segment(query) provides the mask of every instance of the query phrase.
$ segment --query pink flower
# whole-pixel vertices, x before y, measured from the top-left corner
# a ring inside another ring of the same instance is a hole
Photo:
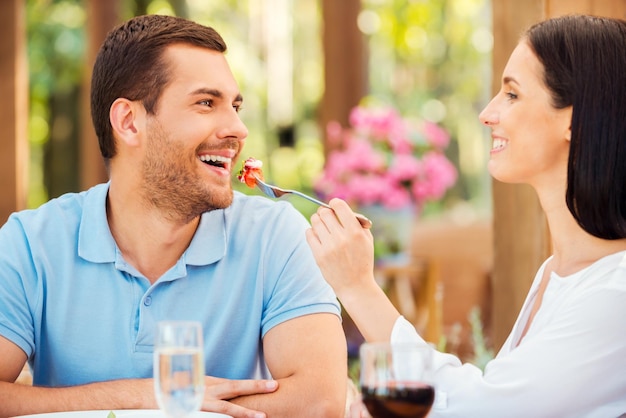
[[[404,119],[394,108],[372,108],[357,106],[351,111],[349,119],[351,128],[343,130],[337,122],[330,122],[327,127],[328,140],[335,150],[329,154],[322,174],[314,185],[315,191],[325,199],[340,197],[354,204],[365,205],[381,204],[390,209],[399,209],[413,204],[422,205],[424,201],[441,199],[449,188],[453,186],[457,178],[457,170],[441,151],[449,145],[449,136],[445,130],[431,122],[412,119]]]
[[[417,158],[409,154],[399,154],[394,157],[387,171],[389,177],[397,182],[412,181],[419,175],[421,171],[420,162]]]
[[[386,190],[386,191],[382,197],[381,202],[386,208],[391,209],[399,209],[411,205],[413,200],[408,190],[398,184],[396,184]]]
[[[345,150],[344,155],[344,163],[349,170],[361,170],[369,172],[375,172],[384,168],[384,161],[383,156],[376,152],[371,143],[361,140],[355,140],[350,142],[350,147]]]
[[[449,135],[446,131],[436,124],[429,121],[425,121],[423,125],[423,130],[426,137],[429,143],[433,146],[438,149],[445,149],[449,144],[450,139]]]
[[[337,147],[341,144],[343,135],[343,131],[340,123],[335,121],[330,121],[327,126],[326,131],[328,142],[333,148]]]
[[[398,124],[402,124],[402,119],[395,109],[389,108],[381,108],[375,109],[360,107],[355,107],[351,112],[349,118],[350,123],[356,131],[366,135],[371,134],[374,139],[384,139],[392,132],[397,129]]]
[[[457,176],[457,170],[444,155],[436,152],[430,152],[425,155],[423,160],[424,166],[424,173],[423,182],[413,184],[413,193],[417,199],[428,200],[432,200],[441,199],[447,190],[456,182]]]
[[[385,191],[385,185],[381,178],[377,176],[367,175],[355,175],[348,181],[347,186],[351,188],[353,192],[352,194],[353,200],[361,203],[367,205],[373,204],[379,201],[381,196]]]

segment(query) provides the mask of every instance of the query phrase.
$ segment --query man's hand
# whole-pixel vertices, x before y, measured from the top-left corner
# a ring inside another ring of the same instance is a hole
[[[267,415],[261,412],[248,409],[227,401],[240,396],[268,393],[274,392],[278,387],[278,382],[273,380],[232,380],[206,376],[205,379],[205,395],[202,407],[202,411],[217,412],[230,415],[236,418],[263,418]]]

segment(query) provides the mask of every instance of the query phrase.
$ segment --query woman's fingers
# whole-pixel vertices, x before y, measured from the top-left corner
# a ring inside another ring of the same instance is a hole
[[[362,226],[359,222],[354,211],[350,207],[343,199],[333,198],[329,203],[334,212],[342,225],[347,228],[353,227],[357,227],[362,228]]]
[[[307,232],[307,239],[319,263],[321,259],[342,257],[347,258],[366,256],[371,252],[373,258],[373,237],[370,230],[362,227],[352,210],[346,202],[340,199],[332,199],[329,204],[331,208],[320,207],[316,213],[312,215],[311,220],[312,231]]]

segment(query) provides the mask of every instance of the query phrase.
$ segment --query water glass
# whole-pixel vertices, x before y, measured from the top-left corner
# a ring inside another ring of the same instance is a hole
[[[202,330],[200,322],[188,321],[164,321],[158,323],[154,349],[154,382],[156,399],[161,410],[170,418],[184,418],[199,410],[204,396],[204,363]]]

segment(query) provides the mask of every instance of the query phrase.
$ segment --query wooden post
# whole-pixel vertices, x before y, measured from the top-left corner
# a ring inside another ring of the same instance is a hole
[[[319,110],[319,122],[324,134],[327,123],[332,120],[336,121],[347,127],[349,112],[367,93],[367,62],[364,36],[357,26],[357,18],[361,9],[360,0],[322,0],[323,24],[324,71],[325,90]],[[327,145],[324,152],[328,153],[332,149]]]
[[[494,257],[492,319],[493,346],[499,348],[510,332],[537,269],[550,252],[550,244],[548,227],[534,190],[527,186],[503,184],[494,180],[493,187],[494,221]],[[625,18],[626,14],[626,0],[527,0],[523,2],[516,0],[493,0],[494,43],[493,58],[493,79],[492,88],[494,95],[499,89],[502,72],[510,54],[524,30],[533,23],[548,18],[571,13],[584,13]]]
[[[94,0],[87,0],[85,4],[87,11],[87,34],[88,38],[85,63],[86,63],[82,102],[81,129],[80,150],[81,162],[80,167],[81,189],[86,189],[96,184],[108,181],[108,177],[99,148],[98,141],[92,124],[90,108],[90,89],[92,68],[98,51],[107,34],[119,21],[119,0],[106,1]]]
[[[626,19],[626,0],[545,0],[546,4],[545,11],[547,17],[551,17],[568,14],[575,13],[589,14]]]
[[[0,75],[0,98],[0,124],[2,128],[0,140],[0,225],[4,224],[9,215],[13,212],[26,208],[28,157],[27,128],[28,102],[28,73],[26,51],[25,6],[22,0],[7,0],[0,3]]]

